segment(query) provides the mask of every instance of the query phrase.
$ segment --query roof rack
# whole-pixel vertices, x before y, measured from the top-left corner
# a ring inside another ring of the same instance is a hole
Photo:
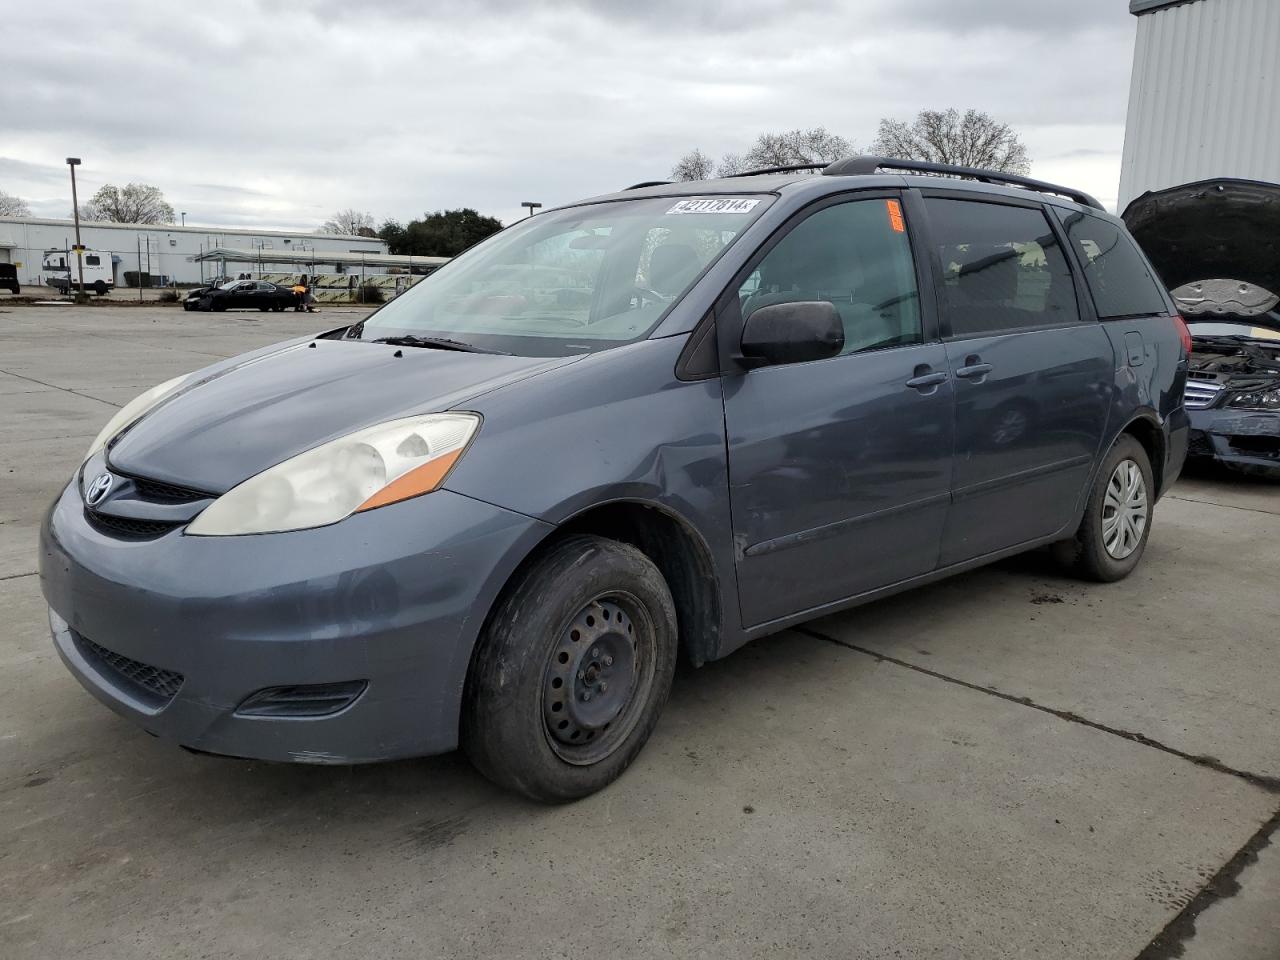
[[[624,188],[624,192],[634,190],[650,187],[666,185],[673,183],[673,181],[651,180],[634,184],[628,187]]]
[[[896,159],[870,156],[855,156],[831,163],[822,169],[823,176],[871,175],[880,169],[897,170],[920,174],[940,174],[974,179],[981,182],[1016,186],[1035,191],[1063,196],[1083,205],[1100,210],[1105,209],[1099,201],[1086,192],[1018,175],[983,169],[934,162]]]
[[[795,172],[807,170],[823,170],[829,165],[823,162],[810,163],[776,166],[755,169],[728,175],[724,178],[732,178]]]

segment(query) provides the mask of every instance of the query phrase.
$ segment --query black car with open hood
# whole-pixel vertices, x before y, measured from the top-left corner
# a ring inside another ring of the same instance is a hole
[[[1140,196],[1125,209],[1124,220],[1163,278],[1186,321],[1194,342],[1184,400],[1192,421],[1190,454],[1214,459],[1235,470],[1280,478],[1280,184],[1224,178],[1187,184]]]

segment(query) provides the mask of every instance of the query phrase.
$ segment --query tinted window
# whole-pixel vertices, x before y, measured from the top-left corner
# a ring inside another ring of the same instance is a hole
[[[943,273],[943,296],[954,337],[1079,321],[1079,315],[1072,278],[1064,254],[1041,210],[984,202],[931,198],[925,200],[933,236],[940,256]]]
[[[838,204],[818,211],[793,228],[764,258],[738,291],[744,321],[755,309],[772,304],[801,301],[828,301],[840,312],[845,330],[845,353],[915,342],[922,340],[918,293],[912,256],[901,205],[895,200],[875,199]]]
[[[1150,314],[1165,314],[1169,309],[1160,292],[1160,288],[1127,233],[1111,222],[1087,214],[1073,213],[1064,217],[1069,240],[1075,247],[1084,266],[1085,278],[1100,317],[1106,318]]]
[[[85,264],[91,266],[97,266],[101,264],[101,260],[99,256],[90,254],[85,256]]]

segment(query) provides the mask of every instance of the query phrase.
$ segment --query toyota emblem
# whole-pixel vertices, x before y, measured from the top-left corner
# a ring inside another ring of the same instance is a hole
[[[113,486],[113,476],[108,473],[101,473],[89,485],[86,492],[86,503],[90,506],[96,506],[103,501]]]

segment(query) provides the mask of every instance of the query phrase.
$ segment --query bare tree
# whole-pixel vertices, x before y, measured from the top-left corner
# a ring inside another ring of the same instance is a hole
[[[331,218],[321,225],[319,232],[352,236],[376,236],[374,218],[370,213],[348,208],[335,212]]]
[[[713,170],[713,159],[696,147],[679,159],[673,167],[671,173],[671,178],[676,181],[685,181],[704,180],[711,177]]]
[[[31,217],[31,210],[27,203],[20,198],[0,191],[0,216],[13,217]]]
[[[820,126],[812,128],[760,134],[745,153],[726,152],[717,164],[700,149],[694,149],[681,158],[672,169],[672,178],[678,180],[696,180],[709,178],[713,171],[717,177],[733,176],[753,169],[804,164],[824,164],[853,155],[855,151],[850,141]]]
[[[163,193],[155,186],[135,183],[131,183],[122,188],[107,184],[97,191],[88,203],[81,207],[80,215],[82,219],[133,224],[154,224],[173,223],[175,218],[174,208],[165,200]]]
[[[854,149],[850,141],[819,126],[807,130],[795,129],[779,133],[762,133],[739,161],[743,169],[751,169],[812,163],[825,164],[853,155]]]
[[[872,154],[886,157],[945,163],[996,170],[1009,173],[1024,174],[1030,170],[1029,155],[1014,129],[983,112],[970,109],[963,114],[952,108],[944,111],[924,110],[910,123],[886,118],[881,120],[877,138],[872,147]]]

